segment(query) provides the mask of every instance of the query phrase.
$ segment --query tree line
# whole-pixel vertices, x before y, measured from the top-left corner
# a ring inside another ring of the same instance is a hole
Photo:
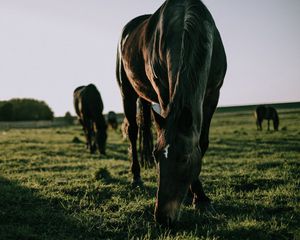
[[[10,99],[12,100],[4,101],[0,101],[0,121],[25,121],[48,120],[53,120],[54,116],[54,114],[50,107],[43,101],[41,101],[33,99]]]

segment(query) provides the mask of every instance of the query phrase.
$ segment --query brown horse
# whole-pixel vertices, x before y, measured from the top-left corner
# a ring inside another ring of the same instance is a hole
[[[211,119],[217,105],[220,91],[227,68],[226,57],[221,38],[213,19],[208,10],[200,0],[167,0],[154,14],[140,16],[132,20],[124,27],[118,47],[117,64],[117,78],[123,100],[124,113],[128,121],[128,132],[131,145],[133,185],[136,186],[142,183],[136,145],[138,130],[136,118],[136,101],[140,97],[148,114],[152,110],[155,119],[157,131],[157,142],[153,154],[157,163],[158,177],[158,188],[156,197],[155,214],[156,221],[165,225],[170,225],[177,219],[180,206],[189,188],[194,195],[193,202],[197,208],[202,204],[209,204],[210,200],[204,192],[199,176],[201,169],[201,160],[207,150],[209,142],[208,136]]]
[[[257,130],[262,130],[262,123],[264,119],[266,119],[268,124],[267,126],[269,127],[267,129],[269,132],[270,128],[270,120],[274,121],[273,122],[273,126],[275,131],[278,131],[279,123],[279,119],[278,114],[275,108],[268,106],[258,106],[254,114],[256,120]]]
[[[103,104],[100,93],[97,89],[93,84],[90,84],[86,86],[81,86],[75,89],[73,94],[74,102],[74,107],[80,123],[81,123],[86,138],[87,148],[89,148],[91,153],[95,152],[97,148],[101,154],[105,154],[106,141],[107,137],[107,132],[106,134],[107,126],[104,117],[102,113],[103,109]]]

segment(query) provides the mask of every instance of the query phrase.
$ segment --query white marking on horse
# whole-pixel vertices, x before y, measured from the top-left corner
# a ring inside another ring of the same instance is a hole
[[[152,102],[152,108],[157,114],[161,115],[161,108],[159,104],[154,102]]]
[[[169,143],[164,149],[164,153],[166,160],[168,157],[168,150],[170,146]]]

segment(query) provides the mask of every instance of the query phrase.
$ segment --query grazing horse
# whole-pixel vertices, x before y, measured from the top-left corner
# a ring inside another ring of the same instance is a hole
[[[128,133],[131,146],[133,182],[133,186],[141,184],[140,167],[137,156],[137,149],[136,145],[138,130],[136,118],[136,100],[140,98],[147,113],[152,110],[157,128],[157,141],[153,154],[157,163],[158,179],[158,186],[154,216],[158,223],[169,226],[177,219],[180,207],[189,188],[194,195],[193,202],[196,208],[203,204],[209,206],[210,200],[204,192],[199,176],[201,169],[201,160],[207,150],[209,142],[208,136],[211,119],[217,105],[219,97],[219,92],[225,76],[227,65],[225,52],[220,35],[212,17],[205,5],[199,0],[166,0],[160,8],[152,15],[142,15],[132,20],[124,27],[118,47],[116,72],[123,102],[124,112],[128,122]]]
[[[118,127],[118,121],[117,117],[118,118],[116,113],[113,111],[109,111],[107,115],[107,119],[108,125],[110,125],[115,131]]]
[[[274,121],[273,122],[273,126],[275,131],[278,131],[279,123],[279,119],[278,114],[275,108],[268,106],[258,106],[254,114],[256,120],[257,130],[262,130],[262,125],[263,119],[266,119],[268,124],[268,132],[270,129],[270,120]]]
[[[106,141],[107,137],[107,132],[106,134],[107,126],[104,117],[102,113],[103,109],[103,104],[100,93],[97,89],[93,84],[90,84],[86,86],[81,86],[75,89],[73,94],[74,100],[74,105],[76,113],[81,124],[86,138],[87,148],[89,148],[91,153],[95,153],[97,148],[101,154],[105,154]]]

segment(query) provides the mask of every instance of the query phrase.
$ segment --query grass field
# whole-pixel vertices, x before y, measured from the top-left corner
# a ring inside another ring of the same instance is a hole
[[[131,178],[127,150],[129,142],[123,142],[119,132],[109,131],[107,150],[107,156],[103,158],[89,154],[82,143],[73,143],[73,138],[77,136],[83,141],[83,137],[79,126],[61,128],[0,130],[0,239],[119,239],[256,239],[300,239],[300,126],[300,109],[280,109],[279,114],[281,122],[279,132],[267,132],[265,122],[263,131],[257,132],[251,111],[235,112],[224,112],[215,114],[211,128],[210,147],[205,157],[201,176],[206,191],[213,201],[218,214],[214,215],[195,211],[190,204],[191,199],[187,198],[182,210],[181,217],[174,229],[170,230],[161,228],[154,223],[153,215],[156,187],[156,174],[154,169],[141,171],[146,187],[132,190],[130,186]]]

